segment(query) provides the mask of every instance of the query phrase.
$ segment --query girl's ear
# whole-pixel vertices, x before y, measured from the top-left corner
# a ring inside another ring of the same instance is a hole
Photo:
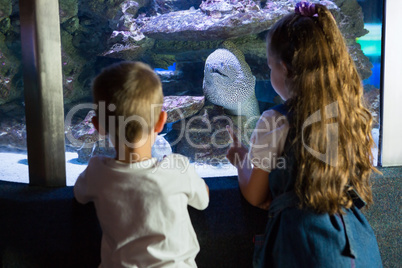
[[[159,117],[159,118],[155,125],[154,130],[156,133],[160,133],[163,129],[167,119],[167,113],[165,111],[161,111]]]

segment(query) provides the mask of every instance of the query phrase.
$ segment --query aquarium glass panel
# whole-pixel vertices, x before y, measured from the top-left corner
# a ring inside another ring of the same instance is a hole
[[[371,64],[371,75],[363,76],[364,91],[364,95],[367,104],[373,115],[374,121],[372,132],[377,148],[373,149],[374,159],[375,157],[375,164],[379,158],[380,150],[378,150],[379,143],[380,123],[380,90],[382,90],[381,85],[381,72],[382,52],[381,54],[382,40],[383,14],[383,0],[359,0],[358,2],[362,9],[364,17],[364,27],[368,32],[364,35],[356,38],[356,42],[360,45],[364,55],[368,58]]]
[[[0,161],[1,165],[0,176],[0,180],[28,183],[28,168],[26,142],[25,109],[24,104],[22,67],[21,58],[20,23],[19,14],[18,1],[0,1],[0,98]]]
[[[88,1],[80,1],[78,5],[65,4],[61,1],[61,23],[66,114],[67,151],[69,155],[67,174],[82,170],[91,156],[98,154],[113,156],[114,152],[107,137],[99,136],[91,122],[92,113],[91,81],[106,66],[124,60],[142,61],[150,65],[161,78],[165,97],[163,109],[168,113],[167,124],[157,139],[153,148],[153,155],[160,158],[173,152],[187,156],[202,176],[220,176],[235,175],[236,171],[228,162],[225,156],[230,142],[225,125],[230,125],[241,134],[242,141],[247,145],[257,119],[263,111],[281,102],[281,98],[276,94],[271,85],[266,59],[265,35],[271,25],[287,11],[292,10],[296,1],[193,1],[126,1],[122,4]],[[380,73],[381,63],[382,1],[362,0],[345,0],[341,1],[321,1],[331,9],[343,33],[364,84],[365,97],[375,118],[373,134],[378,143]],[[378,150],[374,149],[375,158]]]
[[[67,185],[73,185],[79,173],[84,170],[90,157],[99,154],[114,157],[114,150],[107,136],[100,136],[92,123],[95,108],[100,108],[92,103],[91,83],[104,67],[123,61],[141,61],[147,63],[160,77],[165,95],[163,108],[168,114],[167,123],[157,139],[153,148],[153,156],[160,158],[171,153],[178,153],[187,156],[201,176],[221,176],[236,175],[236,170],[228,162],[225,156],[231,141],[226,129],[227,124],[237,131],[247,146],[256,122],[262,112],[282,102],[271,86],[266,57],[265,36],[270,27],[286,13],[293,10],[296,1],[272,0],[238,1],[216,0],[212,1],[190,0],[164,1],[109,1],[59,0],[62,53],[63,91],[64,96],[67,172]],[[375,118],[373,134],[378,144],[382,15],[383,3],[379,0],[325,0],[320,2],[328,6],[338,23],[345,38],[364,85],[364,96]],[[0,71],[1,153],[11,150],[19,155],[12,165],[17,169],[27,170],[24,116],[23,81],[22,77],[18,1],[3,1],[6,5],[0,9]]]

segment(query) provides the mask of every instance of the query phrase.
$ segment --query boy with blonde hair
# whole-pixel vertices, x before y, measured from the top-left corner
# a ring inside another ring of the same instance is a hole
[[[87,167],[78,178],[74,188],[75,198],[81,203],[94,202],[97,214],[103,233],[101,245],[101,267],[196,267],[195,258],[200,248],[187,209],[187,205],[203,211],[209,204],[209,190],[204,181],[198,176],[186,157],[176,154],[172,154],[159,161],[151,156],[151,149],[157,135],[162,130],[167,118],[166,112],[162,111],[163,95],[160,79],[148,65],[138,62],[122,62],[104,69],[93,81],[93,91],[94,101],[97,107],[93,123],[101,134],[108,134],[115,147],[116,159],[99,156],[92,157]]]

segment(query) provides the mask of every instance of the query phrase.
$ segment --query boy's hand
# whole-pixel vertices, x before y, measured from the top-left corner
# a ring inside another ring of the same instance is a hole
[[[230,126],[226,126],[226,128],[230,136],[233,141],[226,155],[231,164],[235,166],[240,165],[243,163],[248,153],[248,149],[245,147],[234,133],[232,128]]]

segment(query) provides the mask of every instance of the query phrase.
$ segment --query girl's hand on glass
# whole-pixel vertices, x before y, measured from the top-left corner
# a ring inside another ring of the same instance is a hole
[[[245,159],[248,153],[248,149],[241,142],[238,138],[234,133],[232,128],[230,126],[226,126],[226,128],[233,142],[232,142],[230,147],[228,151],[227,152],[226,156],[232,165],[237,166],[237,165],[241,165],[242,163]]]

